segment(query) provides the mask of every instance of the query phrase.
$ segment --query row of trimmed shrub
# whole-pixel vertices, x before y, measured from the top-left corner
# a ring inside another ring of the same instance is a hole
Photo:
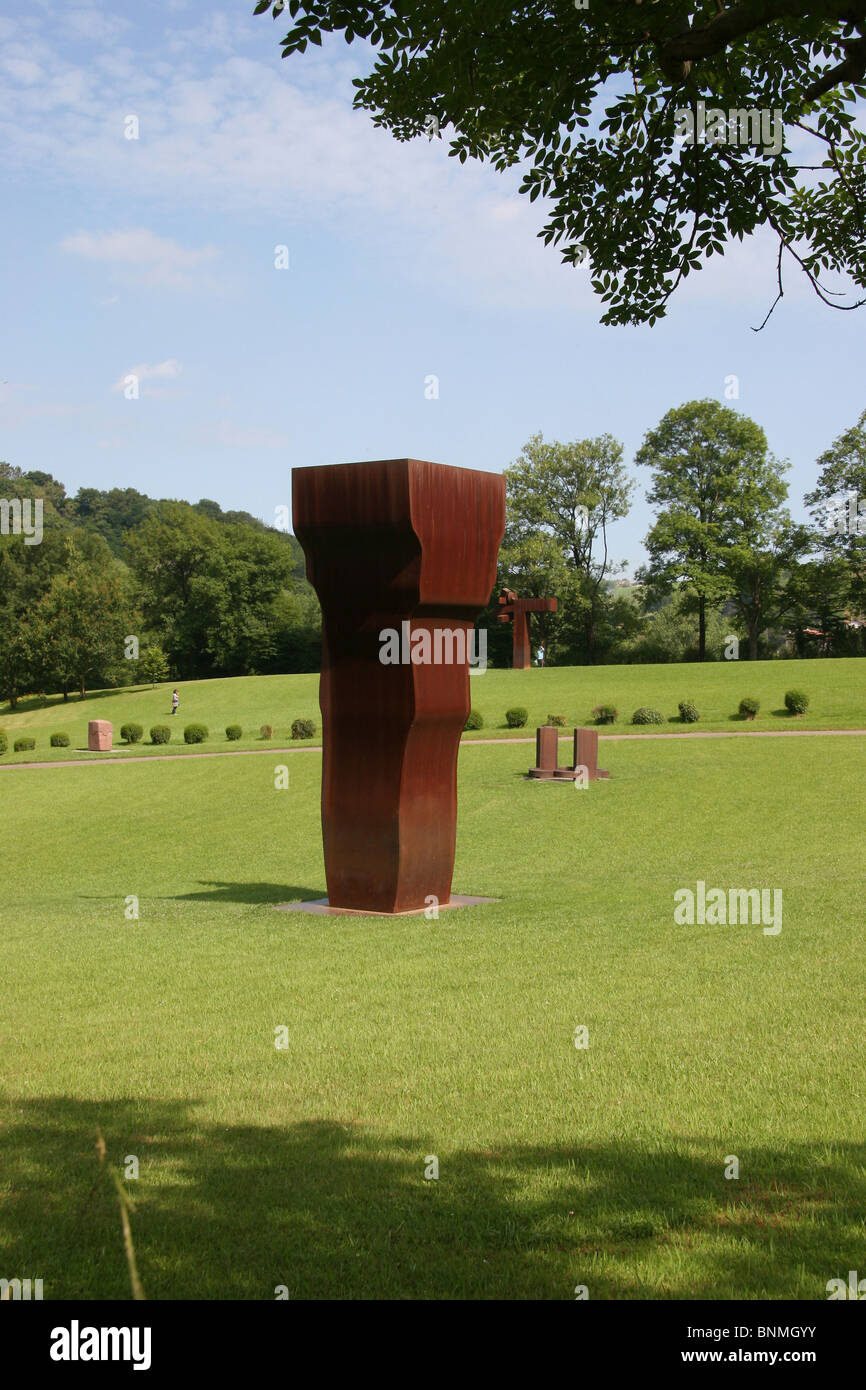
[[[505,716],[508,727],[517,728],[525,726],[528,720],[528,710],[524,707],[512,707],[506,711]],[[477,730],[484,727],[484,718],[478,710],[472,709],[464,726],[464,730]],[[565,718],[560,716],[548,716],[548,722],[565,723]]]
[[[202,743],[208,740],[210,736],[208,727],[200,723],[193,723],[186,726],[183,731],[184,741],[189,745]],[[311,739],[316,735],[316,725],[314,721],[306,719],[298,719],[292,722],[291,735],[293,740]],[[144,730],[140,724],[126,724],[121,727],[121,738],[128,743],[136,743],[142,740]],[[151,744],[166,744],[171,740],[172,728],[167,725],[157,725],[150,729]],[[227,741],[240,741],[243,736],[243,729],[241,725],[233,724],[226,727],[225,732]],[[273,725],[262,725],[259,730],[262,740],[270,740],[273,736]]]
[[[524,707],[512,707],[505,712],[506,725],[510,728],[522,728],[528,723],[528,710]],[[593,717],[596,723],[614,723],[618,717],[618,711],[612,706],[599,706],[593,712]],[[478,710],[472,709],[464,726],[464,730],[478,730],[484,727],[484,718]],[[567,716],[560,714],[548,714],[545,723],[550,726],[566,727],[569,721]],[[633,722],[663,722],[662,716],[644,719],[636,716],[645,714],[654,715],[654,711],[641,710],[636,712]],[[698,718],[696,710],[693,718]]]
[[[785,707],[791,715],[804,715],[809,705],[809,697],[801,690],[789,690],[784,697]],[[631,723],[635,725],[665,724],[665,717],[660,711],[647,707],[639,707],[632,716]],[[314,720],[298,719],[291,724],[292,740],[312,739],[317,732]],[[592,710],[592,718],[597,725],[614,724],[619,716],[619,710],[613,705],[599,705]],[[184,727],[183,736],[186,744],[197,744],[209,740],[209,731],[206,725],[194,723]],[[524,707],[510,707],[505,716],[508,728],[523,728],[528,723],[528,710]],[[127,723],[121,726],[121,739],[128,744],[140,743],[144,734],[143,726],[136,723]],[[700,714],[693,701],[682,701],[678,706],[681,723],[699,722]],[[751,697],[740,700],[738,711],[741,716],[750,720],[756,718],[760,709],[760,701]],[[167,744],[171,738],[171,728],[167,725],[156,725],[150,729],[151,743],[155,745]],[[484,725],[484,718],[478,710],[472,709],[466,721],[464,730],[480,730]],[[35,738],[24,736],[14,741],[13,751],[30,751],[36,747]],[[241,725],[234,724],[225,727],[227,741],[239,741],[244,736]],[[55,733],[50,736],[51,747],[69,747],[69,736],[64,733]],[[568,723],[567,716],[559,714],[547,714],[547,725],[563,727]],[[273,726],[264,725],[259,728],[262,740],[270,740],[273,736]],[[0,729],[0,756],[8,750],[8,735]]]
[[[32,751],[36,746],[36,739],[31,736],[21,736],[13,742],[13,751],[17,752],[26,751]],[[69,736],[64,733],[53,733],[50,737],[50,747],[69,747],[70,741]],[[4,754],[9,750],[8,735],[4,730],[0,730],[0,755]]]
[[[809,698],[802,690],[792,690],[785,693],[784,702],[786,708],[791,715],[804,715],[809,705]],[[636,725],[662,724],[666,722],[663,713],[649,707],[641,707],[632,714],[631,724]],[[592,712],[592,720],[598,725],[613,724],[619,719],[619,711],[615,706],[606,704],[595,707]],[[512,707],[505,712],[506,725],[511,728],[524,727],[529,719],[526,707]],[[680,721],[684,723],[698,722],[701,716],[693,701],[685,700],[678,704]],[[749,696],[740,701],[738,713],[744,718],[754,719],[760,710],[760,702]],[[484,718],[478,710],[472,709],[464,726],[464,730],[478,730],[484,727]],[[564,714],[548,714],[546,722],[549,726],[565,727],[569,721]]]
[[[810,702],[809,696],[801,690],[789,690],[784,697],[785,708],[790,715],[801,716],[805,714]],[[760,702],[756,699],[748,697],[740,701],[739,710],[740,715],[749,719],[755,718],[760,710]]]
[[[787,691],[784,697],[785,706],[789,714],[800,716],[805,714],[809,705],[809,698],[802,690]],[[666,722],[664,716],[660,711],[647,707],[641,707],[632,714],[631,724],[636,725],[662,724]],[[619,711],[613,705],[603,705],[595,708],[592,713],[595,724],[612,724],[619,718]],[[741,717],[751,720],[757,717],[760,709],[760,702],[752,697],[745,697],[739,703],[738,712]],[[684,723],[693,723],[700,721],[700,713],[692,701],[682,701],[678,706],[680,721]]]
[[[307,719],[296,719],[292,725],[291,736],[293,740],[312,739],[316,733],[316,723]],[[206,725],[195,723],[185,726],[183,733],[184,741],[188,744],[197,744],[209,739],[209,731]],[[122,725],[120,731],[121,740],[129,745],[143,741],[144,729],[142,725],[130,722]],[[167,744],[171,740],[172,730],[169,725],[155,725],[150,730],[150,740],[153,745]],[[14,752],[31,751],[37,746],[33,736],[22,736],[14,741],[13,748]],[[70,746],[70,736],[62,731],[50,734],[50,746],[54,748],[66,748]],[[225,729],[227,741],[238,741],[244,736],[241,725],[230,725]],[[4,730],[0,730],[0,756],[8,751],[9,744],[8,735]],[[270,740],[273,736],[273,726],[263,725],[260,729],[261,739]]]

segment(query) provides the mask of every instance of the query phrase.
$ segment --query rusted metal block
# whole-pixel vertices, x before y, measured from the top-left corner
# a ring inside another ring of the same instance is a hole
[[[293,529],[305,552],[307,576],[319,596],[323,615],[323,651],[320,693],[323,727],[322,826],[329,907],[389,914],[421,910],[432,896],[442,905],[450,902],[456,831],[456,765],[461,733],[470,709],[468,652],[475,618],[490,599],[505,516],[505,479],[500,475],[407,459],[293,469]],[[384,632],[399,634],[399,659],[382,662]]]

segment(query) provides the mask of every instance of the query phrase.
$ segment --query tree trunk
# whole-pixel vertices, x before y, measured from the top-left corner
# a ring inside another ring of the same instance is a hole
[[[699,649],[698,658],[700,662],[704,662],[706,655],[706,599],[703,595],[699,597],[699,607],[698,611],[699,621]]]
[[[591,614],[587,619],[585,625],[586,659],[586,663],[592,665],[594,660],[595,640],[595,627],[594,618]]]
[[[80,690],[79,688],[80,697],[82,700],[86,698],[85,678],[82,676],[80,679]]]
[[[750,624],[749,631],[749,660],[754,661],[758,659],[758,628],[753,628]]]

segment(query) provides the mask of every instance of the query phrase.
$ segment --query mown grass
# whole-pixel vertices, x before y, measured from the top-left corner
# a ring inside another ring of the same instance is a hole
[[[565,716],[568,726],[590,724],[593,707],[608,702],[619,708],[619,722],[607,730],[635,732],[650,737],[657,733],[801,728],[806,729],[866,728],[866,662],[853,659],[797,661],[733,662],[656,666],[564,667],[523,672],[490,670],[471,678],[472,702],[484,717],[484,728],[464,734],[466,740],[521,735],[505,725],[505,710],[517,704],[528,709],[527,734],[553,714]],[[317,674],[224,679],[180,684],[180,713],[170,716],[172,684],[95,692],[82,701],[51,696],[45,708],[37,697],[23,700],[15,714],[0,706],[0,727],[8,731],[10,750],[0,762],[82,760],[101,757],[87,752],[87,721],[98,718],[114,723],[114,749],[124,749],[119,736],[122,723],[137,722],[145,728],[144,741],[126,750],[137,757],[266,748],[259,732],[262,724],[272,725],[274,746],[291,746],[291,723],[298,718],[313,718],[321,735]],[[803,718],[792,718],[784,708],[784,694],[790,688],[804,688],[812,702]],[[631,726],[632,712],[644,704],[660,710],[668,722],[661,726]],[[183,727],[190,722],[205,722],[211,734],[208,743],[187,747],[183,742]],[[761,700],[761,712],[754,722],[743,721],[737,714],[740,699],[749,694]],[[696,726],[679,723],[678,703],[694,699],[702,718]],[[173,742],[159,747],[149,744],[150,728],[157,723],[170,724]],[[14,754],[12,741],[24,733],[36,737],[36,751]],[[69,749],[51,749],[48,736],[57,730],[70,734]],[[238,722],[245,732],[242,740],[228,744],[224,728]]]
[[[499,903],[425,919],[334,919],[275,912],[272,904],[325,891],[318,819],[319,756],[290,760],[290,790],[277,792],[267,757],[23,772],[5,780],[0,969],[4,1007],[0,1021],[0,1275],[44,1278],[46,1297],[130,1297],[115,1192],[97,1181],[96,1130],[121,1176],[127,1154],[139,1157],[140,1179],[128,1182],[138,1271],[148,1298],[271,1298],[280,1284],[295,1298],[570,1298],[579,1283],[595,1298],[826,1298],[826,1281],[862,1264],[866,1171],[862,1122],[866,1043],[863,1031],[862,841],[866,739],[815,739],[606,744],[611,781],[588,788],[525,782],[526,746],[481,746],[463,751],[455,891],[498,897]],[[784,929],[673,925],[673,892],[700,880],[720,886],[783,888]],[[728,1155],[740,1158],[739,1180],[723,1178]],[[589,1026],[589,1048],[574,1047],[575,1025]],[[424,1181],[429,1155],[439,1158],[439,1181]],[[139,896],[139,921],[124,916],[130,894]],[[288,1048],[274,1048],[276,1027],[288,1028]]]

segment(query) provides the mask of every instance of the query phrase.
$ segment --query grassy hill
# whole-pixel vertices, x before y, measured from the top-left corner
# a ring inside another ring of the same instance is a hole
[[[505,725],[505,709],[518,704],[528,708],[527,734],[553,714],[564,714],[569,726],[589,724],[594,706],[612,702],[620,711],[619,723],[607,732],[630,731],[651,734],[673,730],[804,729],[866,728],[866,662],[850,659],[643,666],[564,667],[522,672],[492,669],[472,678],[472,705],[484,715],[484,729],[465,738],[509,737],[516,733]],[[317,674],[229,678],[180,684],[180,713],[172,720],[170,713],[171,684],[93,692],[82,702],[72,697],[65,706],[60,696],[21,701],[16,713],[0,706],[0,725],[9,735],[10,751],[2,762],[94,757],[86,752],[88,720],[99,718],[113,722],[115,746],[120,746],[120,726],[129,720],[144,725],[146,742],[135,746],[135,753],[144,755],[263,748],[258,729],[265,723],[274,728],[274,746],[290,745],[292,720],[312,717],[321,729]],[[812,700],[807,716],[791,720],[784,708],[784,693],[793,686],[803,688]],[[642,704],[659,709],[669,722],[662,726],[630,726],[631,713]],[[190,722],[204,722],[211,732],[208,744],[188,749],[183,743],[183,726]],[[761,700],[761,712],[754,724],[745,724],[736,714],[740,699],[748,695]],[[693,699],[702,715],[699,726],[681,726],[676,712],[679,701]],[[158,722],[171,724],[174,736],[169,746],[153,747],[148,743],[150,727]],[[13,754],[12,741],[24,733],[37,739],[36,753]],[[70,734],[70,749],[50,749],[49,735],[60,730]],[[228,746],[224,727],[231,723],[241,724],[245,738]]]

